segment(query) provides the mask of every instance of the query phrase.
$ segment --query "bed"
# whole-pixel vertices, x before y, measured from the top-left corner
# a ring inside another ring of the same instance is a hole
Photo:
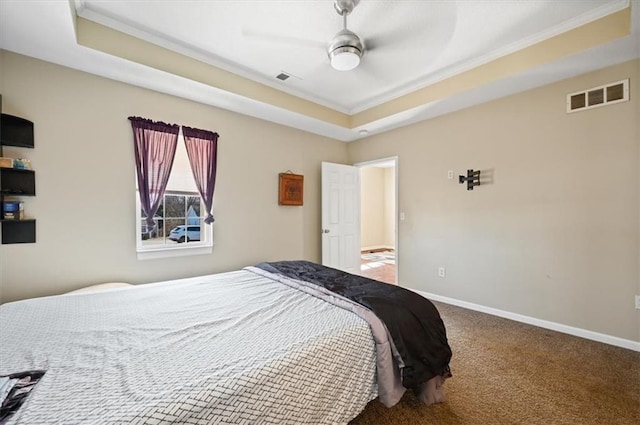
[[[70,424],[346,424],[377,396],[388,407],[398,401],[405,389],[403,371],[409,370],[406,342],[396,335],[396,325],[385,322],[351,295],[290,272],[301,268],[314,269],[323,267],[304,262],[284,262],[259,265],[232,272],[177,280],[26,300],[0,305],[0,376],[23,371],[42,370],[46,372],[20,408],[6,421],[7,425]],[[444,337],[445,346],[429,346],[441,363],[435,366],[435,375],[412,387],[428,401],[439,401],[442,381],[449,375],[448,360],[452,355]],[[347,273],[336,271],[345,287]],[[435,326],[444,329],[438,315]]]

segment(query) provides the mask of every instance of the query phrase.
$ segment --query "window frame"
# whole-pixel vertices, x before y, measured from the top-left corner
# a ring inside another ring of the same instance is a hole
[[[140,195],[137,187],[135,191],[136,207],[135,233],[136,241],[136,249],[138,260],[143,260],[184,256],[211,254],[213,249],[213,233],[212,224],[207,224],[203,222],[204,217],[199,217],[202,223],[200,227],[201,241],[193,242],[170,244],[143,244],[141,233],[142,221]],[[201,202],[201,212],[204,211],[204,207],[201,196],[198,192],[166,190],[163,196],[163,205],[164,203],[164,197],[168,195],[196,196],[200,198]],[[167,219],[163,217],[163,224]],[[185,226],[189,227],[186,222],[185,216]]]

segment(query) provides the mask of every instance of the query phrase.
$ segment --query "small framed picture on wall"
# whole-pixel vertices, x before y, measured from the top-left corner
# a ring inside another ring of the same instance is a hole
[[[278,198],[279,205],[302,206],[303,204],[303,186],[304,176],[291,173],[280,173],[279,176],[279,200]]]

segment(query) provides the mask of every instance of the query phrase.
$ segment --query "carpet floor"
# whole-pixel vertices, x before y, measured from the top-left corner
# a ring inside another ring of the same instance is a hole
[[[640,353],[440,303],[435,303],[447,327],[448,338],[453,352],[451,367],[453,377],[445,382],[446,401],[429,407],[419,404],[411,392],[407,392],[399,404],[387,410],[377,399],[370,402],[362,413],[352,421],[351,425],[386,424],[395,425],[438,424],[548,424],[613,425],[640,424]]]

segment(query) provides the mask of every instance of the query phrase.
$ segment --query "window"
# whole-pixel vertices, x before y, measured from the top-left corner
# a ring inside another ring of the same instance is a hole
[[[140,209],[141,226],[140,235],[142,246],[150,246],[163,244],[168,245],[179,243],[185,243],[189,244],[204,241],[200,234],[200,230],[204,224],[204,217],[201,213],[203,209],[202,201],[198,193],[187,192],[183,193],[166,191],[162,201],[153,219],[155,227],[147,226],[145,213]]]
[[[139,193],[136,188],[136,207],[137,250],[139,259],[147,259],[187,255],[206,254],[212,252],[212,225],[205,224],[206,209],[198,192],[187,154],[181,131],[178,138],[174,161],[165,193],[153,218],[154,227],[147,225],[146,217],[140,205]]]

